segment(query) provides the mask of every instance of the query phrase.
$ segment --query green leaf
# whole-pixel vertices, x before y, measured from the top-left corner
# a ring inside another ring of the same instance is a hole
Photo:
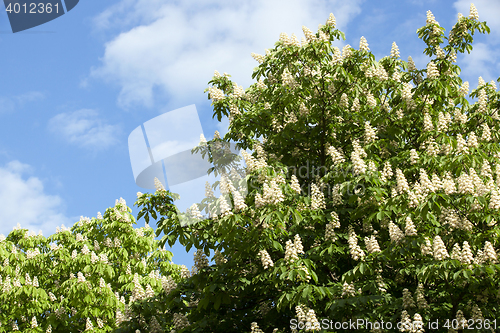
[[[218,310],[221,304],[222,300],[222,296],[221,294],[217,294],[215,298],[215,302],[214,306],[215,310]]]

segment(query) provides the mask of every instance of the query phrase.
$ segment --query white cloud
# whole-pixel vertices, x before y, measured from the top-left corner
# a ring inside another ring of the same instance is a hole
[[[7,235],[11,232],[13,227],[18,223],[24,228],[37,232],[42,229],[44,235],[47,236],[55,232],[57,227],[64,223],[67,227],[72,225],[71,219],[67,218],[62,212],[63,208],[63,200],[58,196],[45,193],[42,181],[36,177],[24,177],[24,174],[32,174],[32,168],[28,165],[15,160],[10,162],[5,166],[0,168],[0,204],[0,233]]]
[[[112,146],[119,142],[117,137],[121,130],[119,126],[106,124],[102,119],[98,117],[98,113],[94,110],[88,109],[82,109],[77,111],[58,114],[49,120],[48,126],[49,130],[60,135],[65,139],[72,143],[84,148],[99,150],[103,150]]]
[[[294,0],[285,3],[261,0],[241,2],[232,2],[223,0],[180,2],[176,5],[154,0],[126,0],[109,8],[95,19],[96,27],[107,28],[118,26],[125,30],[106,44],[101,66],[91,70],[91,77],[104,79],[118,84],[121,88],[118,100],[119,105],[126,108],[136,104],[152,107],[155,103],[155,89],[159,88],[173,108],[207,99],[203,92],[216,69],[231,74],[233,80],[246,87],[253,83],[251,79],[252,69],[259,64],[249,56],[251,52],[264,54],[266,48],[273,48],[281,32],[294,33],[299,37],[303,36],[301,29],[302,24],[315,31],[319,23],[324,24],[330,12],[335,12],[339,26],[344,26],[355,15],[359,13],[361,0],[347,2],[338,0],[329,2],[318,0],[305,2]]]
[[[24,105],[26,103],[35,101],[43,99],[46,96],[42,93],[37,91],[32,91],[30,92],[24,93],[20,95],[15,96],[14,98],[20,105]]]
[[[46,96],[42,93],[37,91],[32,91],[25,93],[21,94],[10,97],[6,97],[0,96],[0,114],[5,113],[9,113],[15,111],[16,108],[24,106],[24,104],[42,99]]]
[[[14,111],[15,109],[15,103],[11,98],[5,97],[0,97],[0,114],[5,113],[10,113]]]
[[[498,77],[498,71],[497,60],[498,58],[497,53],[490,45],[483,43],[475,43],[470,54],[465,54],[461,62],[463,75],[466,79],[471,81],[471,87],[476,88],[473,81],[477,81],[478,76],[482,76],[484,80],[489,81]]]
[[[137,0],[123,0],[109,7],[97,16],[94,19],[94,25],[96,29],[101,30],[111,28],[112,26],[121,25],[122,26],[130,22],[125,22],[122,20],[115,20],[116,16],[125,14],[127,10],[131,8],[136,1]]]

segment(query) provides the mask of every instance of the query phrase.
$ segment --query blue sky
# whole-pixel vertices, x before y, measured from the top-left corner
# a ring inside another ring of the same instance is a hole
[[[135,201],[137,191],[147,192],[135,184],[128,149],[128,136],[138,126],[163,113],[195,104],[205,136],[210,139],[215,131],[226,132],[227,121],[220,123],[212,119],[212,109],[204,91],[215,70],[231,74],[234,81],[245,88],[254,83],[250,76],[258,63],[250,56],[251,52],[264,54],[266,48],[272,48],[282,32],[302,37],[302,24],[316,32],[318,24],[324,24],[330,12],[336,16],[338,27],[346,33],[347,40],[338,45],[350,44],[357,49],[361,35],[365,37],[377,59],[390,53],[392,41],[396,42],[405,61],[410,54],[420,69],[426,67],[427,59],[422,52],[425,44],[416,37],[416,30],[425,24],[427,10],[431,10],[439,23],[449,31],[456,20],[458,12],[468,16],[470,1],[374,1],[297,1],[234,1],[212,0],[205,1],[126,0],[88,1],[82,0],[72,11],[51,22],[20,33],[12,34],[5,11],[0,14],[0,46],[2,51],[0,107],[0,233],[7,235],[18,222],[23,227],[50,236],[61,223],[70,226],[82,216],[94,217],[123,197],[131,207]],[[500,21],[500,2],[481,0],[475,2],[481,21],[486,20],[492,30],[489,36],[477,35],[472,55],[459,56],[458,63],[462,68],[462,78],[470,82],[472,90],[477,86],[478,77],[482,76],[487,82],[499,77]],[[192,254],[178,246],[173,249],[175,263],[193,266]]]

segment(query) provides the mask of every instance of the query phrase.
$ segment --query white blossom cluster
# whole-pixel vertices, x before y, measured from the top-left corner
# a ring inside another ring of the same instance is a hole
[[[230,95],[235,98],[240,98],[244,96],[245,94],[245,92],[242,86],[237,85],[234,81],[233,84],[233,93]]]
[[[379,291],[382,293],[386,293],[387,291],[387,284],[385,283],[381,274],[382,272],[382,270],[377,270],[376,283],[377,286]]]
[[[440,75],[439,71],[436,65],[433,61],[432,61],[428,63],[427,68],[427,76],[429,79],[436,78]]]
[[[464,82],[463,82],[459,90],[460,95],[463,97],[467,97],[469,92],[469,83],[470,82],[466,81]]]
[[[162,276],[161,281],[162,287],[164,291],[167,295],[173,290],[177,287],[177,283],[175,282],[171,276],[165,277],[166,276]]]
[[[483,322],[484,320],[484,316],[483,318],[482,312],[477,304],[474,304],[471,311],[471,318],[473,321],[474,322]]]
[[[433,254],[435,259],[438,260],[442,260],[450,257],[444,243],[439,235],[434,236],[433,245]]]
[[[440,112],[439,111],[438,118],[437,131],[442,132],[446,132],[448,129],[449,124],[452,122],[451,117],[451,115],[447,112],[444,113]]]
[[[461,253],[460,252],[461,255],[459,259],[460,260],[462,264],[471,264],[474,262],[474,258],[469,243],[466,241],[463,242],[463,247]],[[458,245],[456,250],[459,250]]]
[[[426,24],[428,25],[430,24],[434,24],[439,25],[439,24],[436,20],[433,14],[429,9],[426,14],[427,18],[426,19]]]
[[[399,49],[396,43],[397,42],[393,42],[391,48],[391,55],[389,55],[393,58],[399,58],[400,54]]]
[[[294,77],[286,67],[282,74],[281,78],[283,83],[283,85],[287,86],[291,88],[295,88],[298,84],[296,82]]]
[[[498,263],[498,257],[496,252],[491,242],[489,241],[485,241],[483,252],[483,262],[490,262],[494,264]]]
[[[377,78],[382,81],[385,81],[389,79],[388,73],[387,72],[383,66],[378,64],[379,65],[374,65],[368,68],[365,72],[365,76],[368,78]],[[396,71],[395,74],[397,73]]]
[[[392,167],[389,161],[386,161],[384,164],[383,170],[382,170],[380,178],[382,182],[387,182],[393,175]]]
[[[369,144],[376,140],[377,138],[376,132],[375,131],[368,121],[366,121],[365,124],[365,144]]]
[[[227,262],[227,260],[224,256],[220,251],[216,250],[214,254],[214,258],[213,259],[218,266],[222,265]]]
[[[130,296],[131,302],[133,302],[137,300],[142,300],[146,298],[147,297],[146,292],[143,287],[141,283],[141,277],[139,277],[138,273],[135,273],[134,276],[133,280],[134,288],[132,291],[132,295]]]
[[[295,307],[297,317],[298,321],[302,323],[305,327],[305,331],[317,331],[321,329],[321,327],[319,321],[318,321],[314,310],[301,305]]]
[[[417,234],[417,230],[415,227],[415,223],[414,225],[413,221],[410,216],[407,216],[406,218],[405,231],[405,235],[408,236],[416,236]]]
[[[264,158],[255,159],[255,157],[254,157],[245,151],[242,151],[242,155],[244,158],[246,166],[247,172],[250,173],[256,170],[263,168],[267,166],[267,164],[264,159]]]
[[[470,132],[468,137],[467,144],[469,148],[477,148],[478,146],[478,141],[477,137],[474,132]]]
[[[354,285],[352,282],[348,284],[349,283],[344,282],[342,292],[342,297],[351,297],[355,296],[356,292]]]
[[[431,255],[433,254],[432,245],[430,240],[429,237],[426,237],[424,238],[425,242],[421,244],[421,249],[422,255],[426,256],[427,255]]]
[[[401,242],[403,240],[405,236],[404,234],[399,227],[395,223],[391,221],[390,223],[389,221],[389,233],[391,241],[397,243]]]
[[[241,188],[237,190],[235,188],[232,193],[233,194],[234,208],[236,211],[240,211],[246,209],[247,207],[247,206],[241,193]]]
[[[332,211],[331,213],[332,221],[326,225],[325,236],[325,240],[329,240],[334,241],[337,239],[334,229],[340,227],[340,222],[338,214],[336,212]]]
[[[352,227],[353,226],[350,226],[348,234],[349,234],[348,241],[351,257],[356,261],[364,258],[365,257],[365,253],[364,252],[358,244],[358,241],[357,236]]]
[[[462,310],[458,310],[456,315],[457,329],[463,330],[468,328],[467,321],[464,315]],[[458,332],[458,331],[453,329],[452,332]]]
[[[410,189],[407,181],[406,178],[401,170],[402,169],[397,168],[396,171],[396,175],[397,187],[396,189],[398,194],[402,194],[409,191]]]
[[[368,46],[368,44],[366,39],[363,35],[360,39],[360,42],[359,49],[364,51],[368,51],[370,50]]]
[[[360,146],[358,141],[357,139],[353,142],[353,146],[354,150],[351,154],[351,160],[353,164],[353,174],[356,175],[364,174],[365,173],[367,168],[366,164],[362,158],[366,157],[367,155],[363,148]]]
[[[33,249],[35,250],[27,250],[26,255],[27,259],[31,259],[37,257],[35,256],[40,255],[40,252],[38,248]]]
[[[290,240],[289,239],[286,243],[285,250],[285,261],[287,264],[291,264],[297,260],[299,259],[298,254],[304,254],[303,246],[301,240],[300,235],[296,234],[294,238],[294,241]]]
[[[500,195],[498,190],[496,187],[491,191],[491,195],[489,205],[488,204],[489,209],[500,209]]]
[[[408,58],[408,71],[413,71],[417,70],[416,66],[414,62],[414,61],[410,55]]]
[[[85,331],[92,331],[94,328],[91,320],[89,320],[91,319],[87,317],[86,322],[86,327]]]
[[[486,91],[483,89],[478,92],[478,100],[477,105],[478,103],[478,110],[476,110],[480,113],[486,113],[487,109],[487,98]]]
[[[315,40],[316,38],[313,32],[308,28],[304,26],[302,26],[302,29],[305,36],[307,42],[310,42]]]
[[[333,165],[335,166],[341,163],[345,162],[345,159],[341,151],[342,150],[337,150],[337,149],[331,146],[329,146],[327,151],[328,155],[330,155],[332,159]]]
[[[200,211],[197,204],[193,203],[187,210],[187,214],[188,213],[190,217],[196,220],[200,220],[204,217],[203,216]],[[144,236],[144,232],[143,235],[140,237]],[[138,229],[137,229],[135,230],[140,230]]]
[[[361,107],[361,105],[358,97],[357,97],[355,98],[354,99],[352,105],[351,111],[354,113],[359,112]]]
[[[299,275],[298,274],[297,278],[304,281],[309,282],[311,278],[310,274],[306,266],[302,263],[303,264],[299,265],[298,269],[304,272],[305,273],[305,277],[303,278]]]
[[[467,143],[463,137],[462,134],[457,134],[457,153],[460,154],[465,154],[469,153],[469,149]]]
[[[256,322],[252,322],[251,325],[251,333],[264,333],[259,327],[257,323]]]
[[[419,333],[423,333],[424,331],[424,325],[423,320],[420,314],[416,313],[415,313],[414,317],[413,322],[412,322],[411,318],[406,310],[402,310],[402,318],[401,323],[398,323],[399,331],[402,332]]]
[[[207,181],[206,180],[205,187],[205,196],[208,198],[214,198],[215,196],[213,191],[211,187],[209,182]]]
[[[48,292],[50,293],[48,294],[51,301],[53,302],[57,300],[57,298],[52,292]]]
[[[412,101],[413,95],[412,91],[413,87],[411,83],[404,83],[403,85],[402,92],[401,90],[402,97],[407,103],[411,103]]]
[[[173,316],[173,323],[176,330],[179,330],[188,327],[190,324],[187,318],[184,314],[178,313],[174,313]]]
[[[428,112],[425,112],[424,115],[424,124],[423,122],[424,127],[424,131],[432,131],[434,129],[434,125],[433,124],[432,119]]]
[[[445,54],[445,53],[442,48],[438,45],[435,48],[436,58],[439,59],[444,59],[446,55]]]
[[[209,264],[208,258],[207,257],[201,249],[197,249],[197,250],[194,255],[195,270],[198,272],[202,270],[203,268],[208,266]]]
[[[368,253],[372,253],[381,252],[378,242],[373,234],[372,236],[364,238],[365,245],[368,252]]]
[[[122,322],[123,322],[129,319],[123,314],[123,312],[119,309],[121,308],[117,308],[115,318],[115,324],[116,326],[120,326]]]
[[[329,17],[326,22],[326,25],[332,28],[335,28],[336,24],[336,19],[334,15],[333,14],[332,12],[331,14],[330,12]]]
[[[412,296],[410,291],[406,288],[404,288],[403,291],[403,308],[408,309],[416,306],[415,302]]]
[[[299,182],[296,176],[294,175],[291,176],[291,181],[290,186],[294,192],[295,191],[298,194],[300,194],[302,190],[301,189]]]
[[[342,59],[350,58],[353,53],[353,48],[348,44],[347,44],[343,47],[342,52]]]
[[[261,257],[262,264],[264,268],[265,269],[275,266],[270,256],[266,250],[260,250],[259,253],[260,259]]]
[[[368,91],[369,92],[366,92],[367,103],[371,108],[375,108],[377,104],[376,100],[372,93]]]
[[[449,208],[443,208],[441,213],[439,217],[439,219],[442,224],[446,224],[451,226],[452,228],[465,230],[468,231],[472,231],[473,226],[470,220],[465,217],[460,217],[457,211],[453,209]]]
[[[154,182],[154,186],[155,184],[156,191],[165,191],[165,189],[163,185],[160,180],[156,177],[155,176]]]
[[[326,209],[326,204],[324,194],[320,189],[320,187],[315,184],[311,184],[311,209],[313,210],[322,209]]]
[[[341,96],[340,103],[339,103],[341,107],[342,107],[346,109],[350,108],[349,107],[349,100],[347,94],[343,93]]]
[[[190,271],[189,270],[185,265],[181,265],[180,270],[181,270],[180,274],[182,279],[186,279],[190,277],[191,275]]]
[[[152,333],[162,333],[164,332],[161,326],[156,317],[157,316],[152,316],[151,320],[149,324],[149,332]],[[136,333],[138,333],[137,330]]]
[[[220,89],[216,87],[210,87],[209,90],[209,96],[211,100],[215,103],[224,99],[225,97],[224,92]]]
[[[277,204],[284,201],[285,198],[277,179],[273,179],[269,182],[265,182],[263,188],[263,195],[257,193],[255,197],[256,205],[257,208],[261,207],[267,204]]]
[[[469,18],[476,20],[479,20],[479,15],[477,10],[473,3],[471,3],[470,7],[470,11]]]
[[[226,199],[227,195],[221,195],[218,200],[218,201],[220,205],[220,214],[222,217],[229,216],[233,214],[231,210],[231,206],[230,205]]]

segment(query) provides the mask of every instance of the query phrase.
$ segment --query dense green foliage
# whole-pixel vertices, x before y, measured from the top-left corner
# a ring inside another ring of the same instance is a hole
[[[151,227],[134,228],[135,219],[122,198],[114,207],[107,209],[104,215],[91,219],[82,217],[71,229],[64,227],[48,238],[34,234],[18,227],[0,242],[0,259],[2,263],[0,270],[1,283],[0,298],[0,332],[9,332],[17,330],[23,332],[81,332],[91,329],[95,332],[109,332],[114,330],[120,322],[129,318],[134,322],[138,322],[142,311],[148,310],[142,304],[143,300],[161,292],[168,277],[179,279],[180,268],[171,263],[172,254],[160,248]],[[155,313],[148,312],[148,321],[142,323],[142,327],[152,332],[152,327],[161,325],[152,322]],[[130,309],[133,304],[139,311],[133,313]]]
[[[245,90],[217,71],[207,90],[219,122],[224,115],[230,118],[230,130],[222,139],[217,135],[208,143],[203,141],[193,151],[202,150],[214,164],[212,171],[222,175],[220,181],[207,189],[207,198],[191,208],[189,225],[173,203],[177,196],[158,185],[155,194],[138,194],[139,218],[157,220],[156,236],[165,234],[158,244],[151,228],[134,229],[130,211],[122,201],[97,219],[83,219],[70,230],[63,230],[48,238],[27,235],[25,230],[16,230],[0,243],[2,289],[0,311],[1,331],[11,331],[15,325],[24,332],[46,332],[49,324],[56,332],[109,331],[118,327],[117,332],[283,332],[312,331],[337,332],[354,327],[361,332],[420,332],[424,331],[453,332],[465,327],[474,331],[496,331],[500,321],[500,266],[498,262],[500,243],[500,197],[499,96],[494,82],[486,83],[480,78],[478,86],[469,96],[469,84],[460,78],[460,67],[455,64],[458,53],[471,52],[474,32],[489,32],[472,5],[470,17],[461,17],[447,36],[429,11],[426,25],[417,31],[430,58],[426,69],[418,70],[412,60],[402,61],[395,42],[389,56],[376,61],[363,37],[357,50],[348,45],[341,50],[331,44],[345,36],[336,28],[333,14],[316,34],[303,26],[305,38],[302,42],[285,34],[265,56],[253,54],[259,64],[252,77],[259,81]],[[193,271],[170,264],[171,254],[157,247],[178,242],[187,249],[197,248]],[[247,170],[237,170],[235,157],[225,148],[231,140],[253,154],[243,153]],[[222,195],[217,199],[211,191],[218,187]],[[213,265],[207,258],[213,252]]]
[[[252,75],[258,82],[245,90],[230,80],[230,76],[216,73],[208,90],[216,118],[231,117],[229,132],[222,138],[215,137],[210,144],[236,141],[241,148],[254,150],[253,156],[245,155],[248,192],[242,203],[237,192],[238,184],[215,183],[232,201],[232,211],[224,208],[226,201],[209,195],[197,206],[209,216],[196,223],[182,228],[171,198],[167,203],[157,195],[172,197],[162,189],[149,199],[138,203],[142,208],[140,215],[157,217],[157,235],[164,232],[162,243],[178,241],[188,249],[194,247],[200,250],[195,258],[197,269],[190,278],[178,284],[163,300],[169,310],[165,320],[171,321],[179,332],[289,332],[299,328],[307,330],[342,331],[325,325],[324,319],[338,323],[360,320],[391,323],[393,328],[357,326],[360,331],[397,331],[400,322],[401,331],[420,332],[417,326],[421,321],[428,332],[429,324],[439,320],[439,331],[451,331],[463,324],[476,331],[481,327],[493,332],[499,316],[500,267],[498,263],[500,206],[499,96],[494,82],[486,83],[480,78],[478,87],[468,96],[469,85],[460,78],[460,67],[455,64],[457,53],[470,52],[473,33],[490,31],[472,6],[470,16],[460,18],[447,37],[431,13],[427,13],[427,24],[417,32],[426,45],[425,52],[430,58],[426,69],[417,69],[411,59],[407,62],[401,60],[395,42],[389,56],[376,61],[363,37],[358,50],[346,45],[342,51],[331,44],[344,35],[336,29],[333,14],[316,34],[304,27],[305,41],[284,35],[265,56],[253,55],[260,64]],[[215,265],[209,265],[206,257],[212,251],[216,251]],[[479,100],[470,104],[468,97]],[[220,213],[214,215],[214,204]]]

